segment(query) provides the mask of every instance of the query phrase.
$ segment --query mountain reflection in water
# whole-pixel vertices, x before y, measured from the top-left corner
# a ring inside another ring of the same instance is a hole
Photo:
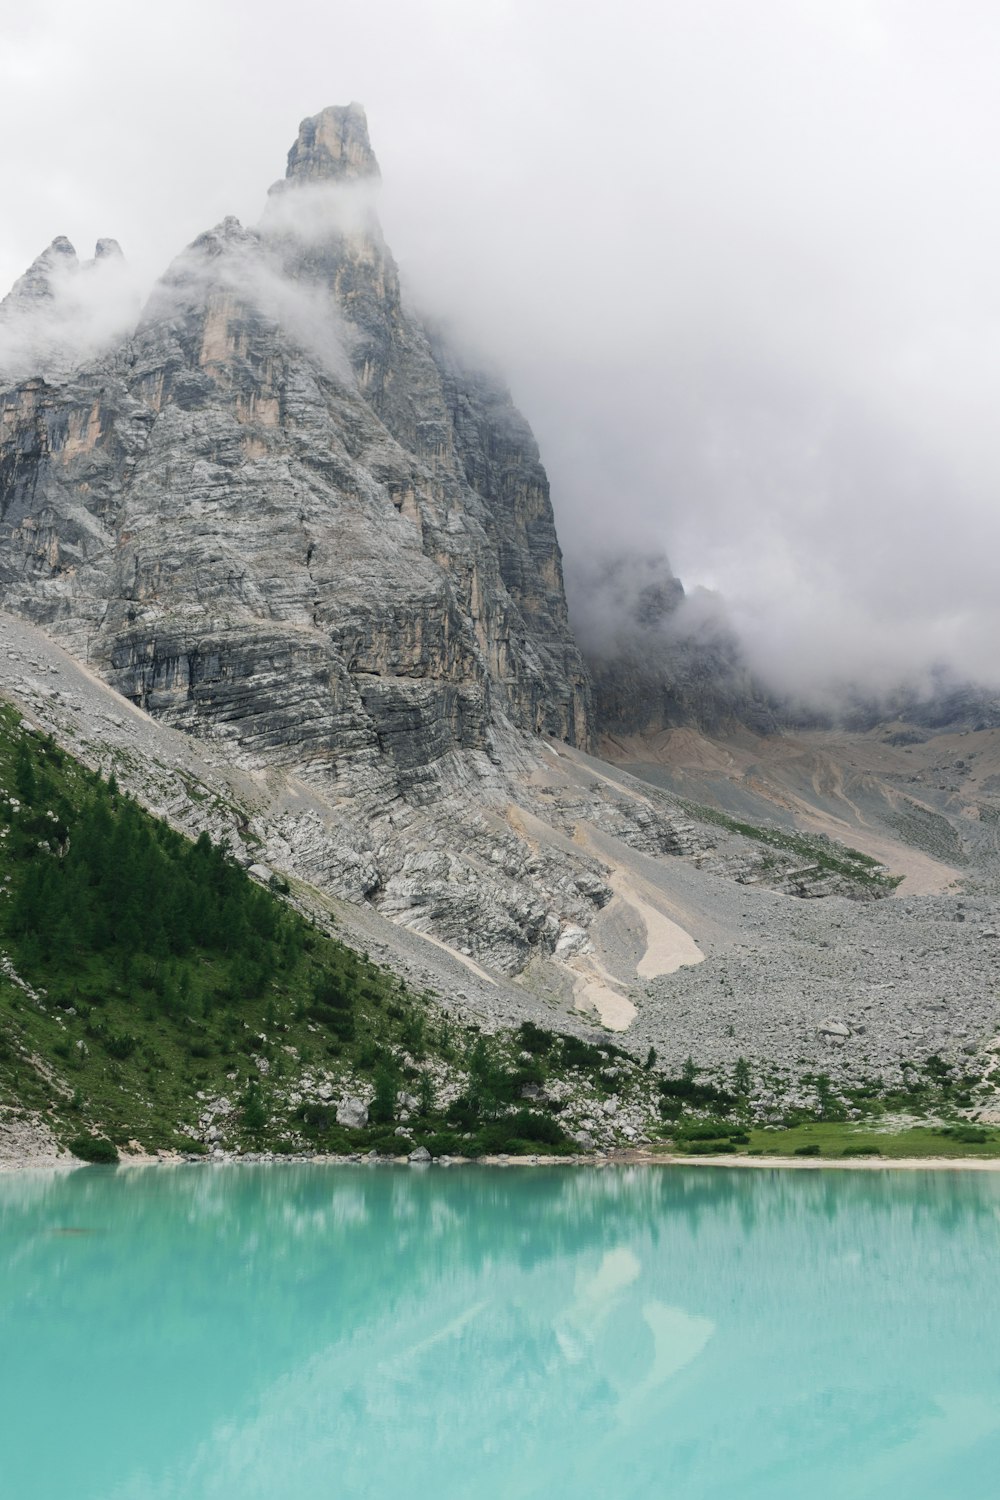
[[[1,1492],[29,1500],[72,1494],[79,1500],[295,1500],[320,1496],[550,1497],[825,1497],[988,1495],[1000,1461],[1000,1292],[995,1274],[1000,1238],[1000,1179],[984,1173],[731,1172],[707,1169],[391,1169],[274,1166],[37,1173],[0,1178]]]

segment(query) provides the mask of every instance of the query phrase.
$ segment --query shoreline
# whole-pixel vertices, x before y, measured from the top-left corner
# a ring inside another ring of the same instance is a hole
[[[633,1149],[596,1155],[552,1156],[548,1155],[467,1157],[440,1157],[425,1161],[412,1161],[406,1156],[374,1158],[366,1154],[335,1155],[309,1154],[282,1156],[231,1153],[220,1157],[134,1154],[123,1155],[114,1170],[155,1167],[286,1166],[291,1165],[341,1167],[345,1166],[438,1168],[445,1169],[467,1166],[498,1168],[570,1167],[603,1170],[610,1167],[711,1168],[748,1169],[874,1171],[951,1171],[1000,1172],[1000,1157],[862,1157],[858,1158],[724,1155],[691,1156],[679,1153],[651,1153]],[[0,1160],[0,1178],[31,1172],[65,1172],[88,1168],[91,1164],[70,1156],[41,1159],[37,1156]]]

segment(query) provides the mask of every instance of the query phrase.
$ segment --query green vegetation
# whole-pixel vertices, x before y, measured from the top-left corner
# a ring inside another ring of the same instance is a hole
[[[558,1070],[596,1075],[598,1088],[613,1050],[527,1026],[516,1036],[483,1038],[361,954],[353,951],[255,882],[205,834],[193,843],[145,812],[110,780],[88,770],[0,704],[0,947],[14,970],[0,976],[0,1102],[43,1117],[81,1159],[111,1161],[132,1140],[145,1148],[203,1152],[205,1109],[214,1115],[224,1144],[259,1150],[399,1153],[419,1144],[472,1156],[488,1151],[561,1153],[573,1149],[552,1108],[522,1098],[522,1089]],[[298,1103],[302,1075],[326,1076],[336,1097],[366,1084],[374,1096],[364,1130],[337,1126],[335,1104]],[[438,1108],[439,1082],[446,1072],[469,1079],[459,1102]],[[404,1137],[396,1136],[401,1092],[414,1099]]]
[[[827,1156],[1000,1156],[1000,1132],[963,1117],[982,1098],[980,1077],[938,1056],[904,1066],[903,1083],[887,1089],[880,1077],[836,1087],[824,1073],[783,1080],[740,1057],[726,1075],[708,1076],[689,1058],[675,1077],[660,1071],[653,1048],[643,1062],[606,1040],[596,1043],[530,1023],[492,1037],[452,1017],[429,993],[417,993],[249,877],[205,835],[193,843],[143,811],[136,802],[0,706],[0,1106],[41,1117],[82,1160],[112,1163],[131,1145],[204,1154],[215,1143],[255,1151],[401,1154],[423,1145],[434,1155],[563,1154],[576,1149],[563,1120],[566,1094],[587,1099],[593,1109],[622,1092],[658,1100],[662,1141],[693,1156],[728,1154]],[[805,1104],[787,1111],[778,1129],[753,1124],[754,1097],[762,1087],[779,1097],[792,1083]],[[360,1129],[337,1124],[337,1101],[360,1092],[369,1102],[368,1123]],[[884,1128],[899,1115],[928,1121],[905,1131]]]
[[[835,1160],[875,1156],[893,1160],[929,1157],[994,1158],[1000,1155],[1000,1129],[964,1125],[918,1126],[882,1129],[872,1120],[831,1123],[813,1120],[789,1127],[751,1128],[740,1137],[739,1132],[725,1131],[706,1139],[690,1128],[671,1137],[671,1149],[702,1155],[741,1153],[761,1157],[803,1157]]]
[[[684,801],[683,805],[691,816],[740,835],[752,841],[793,855],[829,873],[838,875],[871,890],[889,894],[899,885],[903,877],[888,874],[877,860],[861,852],[816,836],[767,826],[754,825],[719,810]],[[763,861],[768,868],[774,866],[766,854]]]
[[[756,1129],[751,1131],[751,1146],[764,1155],[813,1155],[832,1158],[876,1155],[889,1159],[932,1157],[994,1157],[1000,1154],[1000,1130],[956,1125],[931,1126],[927,1125],[882,1129],[869,1120],[852,1123],[811,1122],[785,1129]]]
[[[905,1064],[903,1085],[888,1089],[880,1078],[871,1078],[853,1086],[835,1085],[827,1074],[803,1074],[795,1092],[812,1096],[812,1102],[786,1109],[780,1124],[764,1126],[754,1122],[750,1094],[752,1075],[745,1058],[733,1066],[731,1090],[699,1078],[700,1071],[689,1060],[679,1077],[659,1078],[661,1125],[657,1134],[669,1150],[694,1155],[734,1154],[839,1158],[881,1156],[892,1159],[929,1156],[1000,1157],[1000,1129],[972,1122],[958,1112],[973,1105],[982,1080],[935,1055],[918,1064]],[[900,1117],[914,1123],[900,1124]]]
[[[69,1149],[78,1159],[94,1164],[116,1164],[120,1159],[118,1150],[112,1142],[102,1137],[83,1135],[69,1141]]]

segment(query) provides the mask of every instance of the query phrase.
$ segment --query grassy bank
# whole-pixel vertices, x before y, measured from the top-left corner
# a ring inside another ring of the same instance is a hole
[[[1000,1129],[958,1122],[941,1125],[914,1125],[903,1128],[881,1127],[877,1120],[850,1123],[813,1121],[786,1128],[732,1128],[693,1127],[662,1140],[660,1149],[678,1151],[692,1157],[725,1155],[763,1157],[795,1157],[840,1160],[881,1157],[888,1161],[937,1157],[987,1159],[1000,1157]]]

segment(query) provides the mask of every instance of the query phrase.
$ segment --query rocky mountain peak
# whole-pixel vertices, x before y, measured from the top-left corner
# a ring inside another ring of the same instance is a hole
[[[141,316],[115,337],[101,292],[115,281],[113,256],[69,278],[77,300],[58,297],[30,319],[0,377],[0,597],[6,610],[42,624],[125,696],[157,717],[228,746],[226,753],[255,772],[285,765],[311,786],[336,788],[337,849],[324,864],[323,881],[406,921],[445,932],[473,950],[465,935],[493,854],[475,853],[486,805],[503,840],[510,835],[503,810],[541,752],[534,739],[590,745],[590,682],[569,626],[548,484],[531,431],[501,386],[466,363],[408,309],[372,203],[379,174],[360,107],[325,110],[301,126],[285,178],[256,230],[227,218],[182,250],[154,289]],[[516,968],[536,949],[554,950],[561,923],[503,877],[488,925],[497,929],[497,963]],[[572,896],[567,911],[577,921],[590,908]]]
[[[103,237],[97,240],[95,248],[95,261],[114,260],[123,260],[124,256],[120,245],[115,238]]]
[[[0,302],[0,376],[7,378],[65,375],[82,359],[102,352],[134,325],[138,311],[138,299],[117,240],[102,238],[97,243],[93,259],[81,262],[71,241],[58,235],[15,283],[8,295]]]
[[[57,236],[14,284],[9,294],[0,303],[0,310],[8,313],[26,304],[33,303],[40,299],[50,299],[54,294],[54,282],[66,274],[73,274],[80,268],[74,245],[64,236]]]
[[[344,181],[380,178],[379,167],[370,143],[365,112],[360,104],[353,102],[345,106],[331,106],[301,122],[297,139],[288,153],[286,179],[293,182]]]

